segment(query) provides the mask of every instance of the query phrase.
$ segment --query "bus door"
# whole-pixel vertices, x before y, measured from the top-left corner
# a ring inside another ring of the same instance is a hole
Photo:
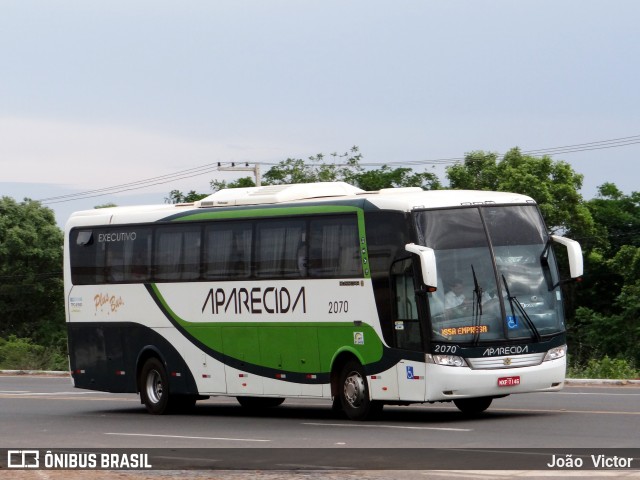
[[[424,352],[424,330],[418,303],[414,275],[414,269],[412,260],[409,258],[395,261],[391,268],[391,285],[394,301],[393,318],[395,348],[415,352]],[[409,360],[416,355],[408,355],[397,366],[397,373],[399,394],[401,399],[415,401],[425,401],[425,361]]]

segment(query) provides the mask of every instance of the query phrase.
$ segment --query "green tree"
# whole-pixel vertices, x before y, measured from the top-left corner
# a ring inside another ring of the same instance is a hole
[[[236,180],[227,183],[226,181],[213,180],[209,183],[213,192],[228,188],[240,188],[255,187],[256,185],[254,181],[251,177],[242,177]]]
[[[478,151],[467,154],[463,163],[454,165],[446,169],[451,188],[515,192],[531,196],[539,205],[546,222],[552,231],[568,232],[572,236],[592,236],[594,229],[594,221],[579,192],[582,186],[583,176],[575,172],[567,162],[553,161],[548,155],[540,158],[522,154],[518,148],[513,148],[499,160],[497,154]]]
[[[193,190],[190,191],[186,194],[178,190],[173,190],[169,193],[169,197],[165,197],[165,203],[175,204],[182,203],[192,203],[199,200],[209,195],[207,194],[202,194],[198,193]]]
[[[621,292],[615,299],[612,305],[616,313],[604,314],[584,306],[577,309],[575,323],[575,339],[577,362],[585,363],[592,358],[597,358],[607,355],[613,358],[622,358],[630,360],[633,366],[640,366],[640,324],[639,320],[640,310],[640,282],[623,286]]]
[[[393,169],[386,164],[378,169],[365,170],[360,164],[362,156],[357,146],[353,146],[349,151],[339,154],[334,152],[327,156],[321,153],[311,156],[306,160],[298,158],[287,158],[269,169],[263,176],[263,185],[270,185],[302,183],[343,181],[368,191],[375,191],[383,188],[404,187],[420,187],[424,189],[434,189],[441,188],[441,184],[435,174],[427,172],[415,172],[410,168],[397,168]],[[214,180],[210,183],[214,191],[224,188],[249,187],[256,186],[250,177],[245,177],[228,184]]]
[[[53,211],[30,199],[26,199],[19,203],[8,197],[1,197],[0,202],[0,319],[0,336],[5,337],[10,334],[33,339],[42,344],[47,344],[53,341],[59,342],[64,330],[64,313],[62,272],[63,234],[56,224]]]
[[[440,182],[435,174],[427,172],[415,172],[409,168],[399,168],[391,169],[388,165],[384,165],[378,169],[362,171],[353,175],[352,179],[352,183],[362,189],[368,191],[375,191],[383,188],[404,187],[419,187],[425,190],[433,190],[441,188]]]
[[[185,194],[179,190],[173,190],[169,193],[169,197],[165,197],[165,203],[175,204],[182,203],[192,203],[202,199],[210,195],[212,193],[198,193],[192,190]],[[211,190],[214,192],[227,188],[254,187],[256,183],[249,177],[243,177],[228,183],[222,179],[222,181],[214,179],[210,183]]]
[[[310,157],[306,160],[293,158],[287,158],[271,168],[265,173],[263,183],[269,185],[341,181],[350,182],[362,170],[359,164],[362,156],[357,146],[353,146],[349,151],[342,154],[334,153],[330,154],[330,162],[325,162],[325,155],[321,153]]]
[[[387,164],[377,169],[365,170],[360,164],[362,156],[357,146],[353,146],[348,151],[341,154],[335,152],[328,155],[319,153],[306,159],[296,158],[288,158],[279,162],[263,174],[261,185],[268,185],[343,181],[368,191],[375,191],[383,188],[404,187],[420,187],[424,189],[438,189],[442,187],[440,182],[435,174],[428,172],[415,172],[410,168],[391,168]],[[215,179],[210,182],[211,190],[215,192],[227,188],[255,187],[255,183],[252,177],[242,177],[236,180],[228,182]],[[165,200],[168,203],[185,203],[202,198],[208,194],[198,194],[192,191],[185,195],[180,190],[172,190]]]
[[[634,360],[636,366],[640,366],[640,196],[637,191],[625,196],[614,184],[606,183],[599,187],[599,196],[585,203],[596,223],[596,235],[580,240],[586,250],[585,261],[585,270],[587,274],[579,291],[578,302],[581,306],[576,313],[576,320],[573,330],[577,342],[578,360],[585,364],[591,357],[606,355]]]
[[[624,245],[640,246],[640,192],[633,192],[629,195],[626,195],[618,189],[616,185],[611,183],[605,183],[598,188],[598,196],[588,201],[586,205],[598,227],[596,236],[588,240],[588,247],[598,249],[604,256],[613,257],[620,249]]]
[[[588,274],[585,278],[579,299],[582,305],[606,316],[620,312],[614,301],[621,293],[624,286],[631,286],[640,281],[639,266],[640,257],[638,251],[640,244],[640,193],[634,192],[626,196],[614,184],[606,183],[599,187],[599,193],[597,197],[585,203],[596,223],[595,234],[579,238],[585,252],[585,269]]]

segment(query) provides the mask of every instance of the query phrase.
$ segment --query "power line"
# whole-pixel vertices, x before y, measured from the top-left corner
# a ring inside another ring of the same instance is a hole
[[[216,162],[173,173],[114,186],[94,190],[46,198],[37,200],[42,203],[58,203],[72,199],[89,198],[138,189],[182,179],[189,178],[217,171],[219,163]]]
[[[640,142],[640,135],[634,135],[636,136],[623,137],[614,139],[583,143],[579,144],[548,148],[536,150],[528,150],[529,153],[539,152],[546,153],[552,151],[570,149],[580,148],[584,147],[588,149],[593,146],[598,147],[603,146],[607,146],[615,147],[638,143]]]
[[[53,204],[92,198],[131,191],[203,175],[227,169],[227,165],[235,165],[230,162],[221,163],[215,162],[172,173],[108,187],[65,195],[44,198],[37,200],[44,204]],[[534,156],[548,156],[623,147],[640,144],[640,134],[612,139],[546,148],[527,150],[522,150],[523,154]],[[449,158],[431,159],[408,161],[370,162],[363,162],[358,165],[365,167],[380,167],[385,165],[390,166],[452,165],[464,161],[465,157],[451,157]],[[274,166],[281,162],[250,162],[255,165]],[[345,166],[345,164],[335,163],[326,165]],[[504,154],[499,154],[498,158],[503,158]]]
[[[607,140],[555,147],[527,150],[522,151],[523,154],[534,156],[551,156],[555,155],[588,151],[622,147],[631,145],[640,144],[640,135],[624,137],[616,139]],[[401,161],[379,163],[361,163],[361,166],[400,165],[423,165],[454,164],[464,161],[465,157],[455,157],[431,160]],[[504,157],[504,154],[499,154],[498,158]]]
[[[544,155],[553,155],[587,151],[622,147],[640,143],[640,136],[634,136],[617,139],[573,145],[543,149],[523,151],[523,153],[536,156],[541,154]]]

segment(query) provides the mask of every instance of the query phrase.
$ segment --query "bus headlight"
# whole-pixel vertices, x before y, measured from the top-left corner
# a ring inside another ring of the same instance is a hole
[[[461,357],[453,355],[438,355],[426,354],[426,363],[430,363],[440,365],[458,367],[466,367],[467,365],[466,361]]]
[[[549,361],[559,359],[565,356],[567,351],[567,346],[565,345],[561,345],[563,346],[556,347],[549,350],[546,355],[543,361]]]

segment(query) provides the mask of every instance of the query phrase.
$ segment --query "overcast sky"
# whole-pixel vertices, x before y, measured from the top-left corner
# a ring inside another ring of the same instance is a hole
[[[596,187],[609,180],[627,193],[638,189],[640,146],[640,3],[636,0],[470,0],[412,1],[338,0],[70,1],[1,0],[0,5],[0,195],[38,199],[120,185],[219,162],[272,163],[289,157],[306,158],[317,153],[343,152],[357,144],[367,163],[425,161],[414,169],[435,171],[445,183],[443,167],[429,165],[432,160],[461,157],[473,150],[504,152],[517,145],[524,151],[631,137],[630,145],[556,155],[585,176],[582,194],[587,199],[596,195]],[[209,181],[240,176],[213,172],[120,194],[49,205],[62,225],[70,212],[109,202],[121,204],[161,203],[171,189],[209,191]]]

